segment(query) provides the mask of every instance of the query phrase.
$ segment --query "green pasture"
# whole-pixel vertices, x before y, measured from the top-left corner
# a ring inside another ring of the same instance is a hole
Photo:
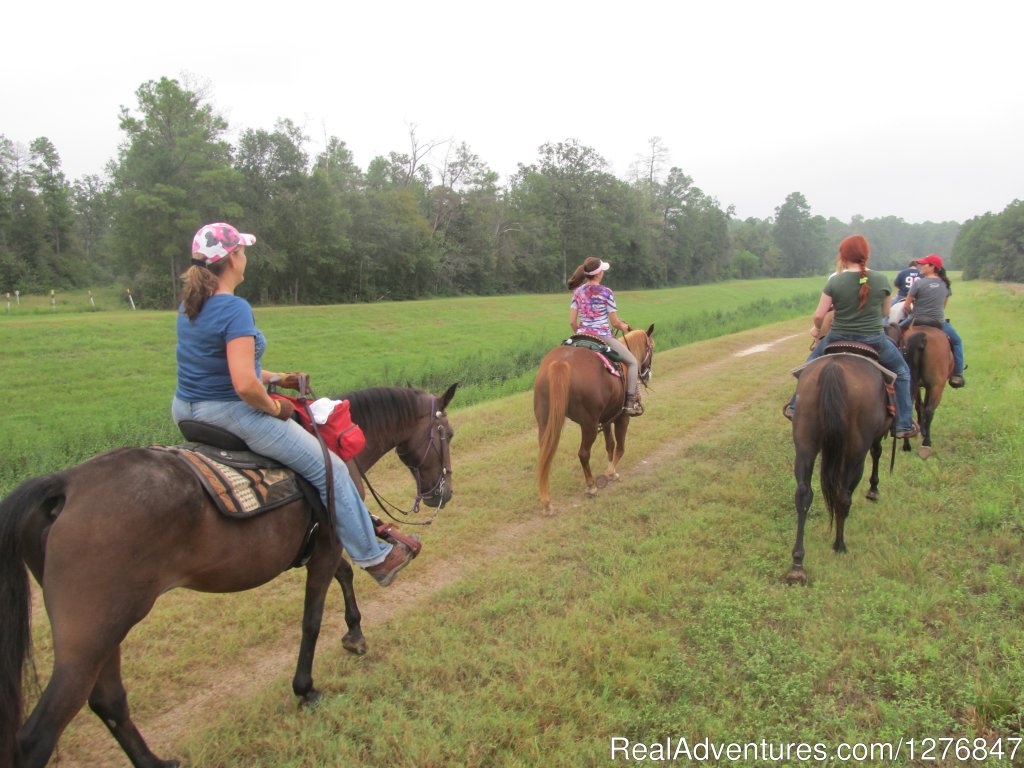
[[[555,516],[539,516],[534,475],[536,439],[528,390],[465,403],[452,410],[456,499],[422,530],[425,551],[387,591],[356,575],[370,653],[356,659],[341,650],[341,598],[335,589],[330,598],[316,663],[315,680],[326,696],[319,707],[298,711],[289,687],[299,636],[303,573],[295,571],[241,596],[176,591],[161,598],[124,644],[123,668],[136,721],[159,755],[183,757],[186,766],[607,767],[638,762],[611,758],[612,738],[647,744],[682,739],[717,743],[895,744],[902,739],[966,739],[1005,750],[1002,761],[992,757],[975,765],[1004,765],[1024,723],[1024,424],[1018,403],[1024,385],[1024,293],[1018,287],[959,282],[950,313],[967,346],[968,387],[948,391],[933,426],[936,453],[928,461],[900,452],[892,475],[882,470],[881,500],[870,504],[859,487],[846,534],[849,554],[834,555],[832,533],[818,493],[806,533],[808,587],[786,587],[795,524],[790,426],[779,414],[795,380],[787,372],[805,357],[810,306],[788,318],[766,318],[747,329],[716,335],[709,327],[702,341],[657,346],[646,416],[632,421],[621,481],[585,500],[576,455],[579,430],[565,427],[552,479]],[[344,309],[258,310],[258,319],[273,343],[287,328],[345,319],[344,338],[370,344],[388,319],[411,307],[423,311],[417,327],[400,331],[418,339],[428,321],[478,328],[469,342],[449,340],[436,370],[489,348],[513,350],[535,335],[558,337],[565,297],[517,297],[482,301],[476,312],[460,310],[461,301],[357,308],[379,314],[362,327]],[[729,286],[621,296],[622,316],[637,325],[744,306],[715,292]],[[62,740],[63,757],[73,765],[126,763],[104,727],[88,712],[79,714]],[[79,430],[67,416],[66,448],[75,455],[101,423],[133,424],[113,408],[84,403],[89,387],[54,392],[38,383],[27,402],[36,419],[47,413],[46,399],[80,398],[86,411]],[[116,375],[92,366],[97,391],[117,387],[141,420],[148,400],[130,395],[156,386],[141,373],[135,386],[120,385]],[[141,372],[173,334],[140,331],[129,342]],[[49,671],[48,627],[37,604],[36,666],[43,681]],[[379,470],[380,484],[397,495],[408,490],[408,475],[387,461]],[[484,316],[488,301],[508,302],[518,316],[503,323]],[[876,759],[859,765],[968,765],[968,762]],[[737,765],[819,765],[805,760],[736,762]],[[123,437],[158,435],[160,427],[126,427]],[[791,283],[790,296],[811,294],[815,288]],[[316,360],[320,345],[302,347],[303,358]],[[739,297],[752,298],[751,284],[734,285]],[[57,357],[72,358],[75,344],[62,347]],[[56,462],[49,448],[38,461]]]
[[[0,314],[0,361],[5,407],[0,417],[0,448],[5,458],[0,473],[0,493],[5,493],[24,477],[61,469],[107,448],[174,441],[179,438],[168,413],[175,384],[175,313],[148,311],[73,311],[85,294],[60,311]],[[452,299],[366,305],[256,308],[256,321],[269,339],[264,363],[269,369],[309,371],[317,394],[336,394],[368,386],[409,384],[439,393],[458,380],[461,387],[454,408],[530,389],[541,356],[568,334],[568,294]],[[816,299],[821,278],[743,281],[648,292],[622,292],[617,295],[621,317],[639,328],[655,324],[659,350],[805,314]],[[45,297],[21,297],[25,306],[41,305]]]

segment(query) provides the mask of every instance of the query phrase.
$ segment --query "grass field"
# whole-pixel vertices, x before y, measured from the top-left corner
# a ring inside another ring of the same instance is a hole
[[[0,417],[0,449],[6,459],[0,469],[0,495],[22,478],[63,468],[100,451],[116,447],[173,441],[179,438],[168,413],[175,377],[175,316],[173,312],[73,311],[85,301],[85,296],[66,297],[67,305],[52,313],[41,308],[46,297],[22,297],[24,313],[0,314],[0,347],[4,409]],[[315,391],[332,395],[367,386],[408,384],[440,393],[456,380],[462,383],[454,409],[530,388],[541,356],[568,334],[568,295],[526,295],[522,296],[317,307],[256,308],[256,319],[270,342],[264,364],[272,370],[304,370],[312,374]],[[659,348],[667,348],[806,313],[806,306],[814,302],[819,279],[740,282],[617,295],[621,316],[638,327],[655,324]]]
[[[947,393],[933,426],[935,453],[927,462],[901,452],[893,476],[883,472],[880,502],[868,503],[859,488],[847,529],[848,555],[836,556],[819,494],[813,506],[806,539],[807,588],[784,585],[795,529],[791,439],[779,409],[794,387],[787,370],[806,356],[807,313],[671,349],[658,344],[647,416],[633,421],[621,480],[590,501],[583,498],[575,426],[566,426],[551,482],[556,517],[539,517],[534,474],[536,439],[528,391],[452,408],[456,500],[426,529],[423,555],[385,592],[360,573],[356,579],[371,653],[358,659],[341,651],[341,600],[333,593],[314,672],[326,700],[312,712],[297,710],[288,684],[298,643],[303,574],[295,571],[246,595],[167,594],[125,642],[123,667],[136,720],[159,755],[181,755],[190,766],[598,766],[636,763],[611,754],[613,739],[651,745],[668,740],[792,744],[904,744],[902,757],[858,762],[873,765],[955,765],[966,761],[907,760],[908,738],[921,750],[939,739],[969,739],[972,750],[1004,748],[1004,756],[975,762],[1006,765],[1024,718],[1024,558],[1024,467],[1019,396],[1024,377],[1024,294],[1011,286],[958,282],[951,316],[967,345],[968,387]],[[62,765],[127,765],[96,717],[82,712],[62,739]],[[409,495],[409,478],[392,463],[380,467],[380,483],[391,495]],[[36,611],[37,666],[44,681],[48,670],[48,624]],[[738,765],[818,765],[791,752],[785,759],[734,761]],[[706,286],[686,298],[709,311],[725,300],[717,295],[701,306]],[[622,296],[624,319],[640,324],[638,319]],[[64,436],[78,450],[80,431]]]

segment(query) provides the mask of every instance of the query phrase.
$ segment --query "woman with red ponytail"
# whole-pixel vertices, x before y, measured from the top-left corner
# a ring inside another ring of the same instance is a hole
[[[812,335],[818,336],[826,314],[831,308],[835,309],[833,324],[828,334],[817,344],[807,360],[811,361],[824,353],[829,342],[844,340],[868,344],[878,352],[880,363],[896,374],[897,423],[895,435],[898,439],[916,437],[919,431],[913,420],[913,410],[910,388],[910,371],[899,349],[883,332],[883,309],[892,290],[886,275],[867,269],[871,250],[867,241],[862,235],[851,235],[843,240],[839,247],[838,271],[826,283],[813,319]],[[784,415],[791,420],[798,403],[795,395],[784,409]]]

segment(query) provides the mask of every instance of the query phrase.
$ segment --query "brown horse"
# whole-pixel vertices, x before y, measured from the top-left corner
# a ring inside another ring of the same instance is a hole
[[[165,451],[129,447],[104,453],[68,470],[25,481],[0,503],[0,750],[0,768],[37,768],[47,763],[62,731],[87,700],[137,768],[167,768],[179,762],[155,757],[131,719],[120,671],[120,644],[130,629],[148,614],[159,595],[178,586],[208,592],[235,592],[262,585],[289,568],[302,548],[313,511],[303,500],[246,520],[222,516],[185,463]],[[359,464],[367,469],[393,448],[418,479],[418,496],[437,507],[451,499],[449,441],[452,435],[445,411],[457,388],[455,384],[439,397],[414,389],[376,388],[348,394],[352,415],[368,439]],[[352,584],[353,573],[330,526],[320,526],[308,564],[301,644],[292,688],[305,704],[317,700],[311,672],[326,594],[333,576],[342,586],[348,630],[342,645],[357,654],[366,650]],[[23,727],[22,669],[30,650],[28,577],[23,562],[40,583],[53,632],[54,671],[38,703]]]
[[[918,455],[925,460],[932,454],[932,444],[930,430],[935,412],[941,402],[945,386],[953,370],[954,362],[949,337],[942,329],[924,325],[912,325],[903,335],[903,349],[911,374],[911,390],[922,437]],[[905,452],[911,450],[910,441],[905,439],[902,448]]]
[[[804,550],[803,539],[806,519],[813,497],[811,482],[816,457],[821,452],[820,484],[830,518],[836,529],[833,551],[845,553],[844,526],[851,506],[853,493],[862,478],[867,452],[871,452],[872,468],[867,499],[878,500],[878,465],[882,450],[882,440],[891,428],[892,418],[888,413],[885,383],[881,371],[865,358],[854,354],[826,354],[809,363],[800,374],[797,389],[797,403],[792,425],[795,454],[794,473],[797,485],[795,500],[797,516],[797,534],[792,556],[792,567],[786,578],[790,582],[807,583],[803,566]]]
[[[626,390],[625,377],[610,376],[596,352],[580,347],[562,345],[550,351],[542,360],[534,385],[534,412],[538,427],[539,448],[538,477],[541,503],[545,512],[551,512],[549,474],[554,455],[566,416],[581,426],[581,442],[578,455],[585,476],[587,496],[596,496],[597,488],[590,466],[590,451],[599,431],[603,432],[609,461],[608,471],[600,480],[618,480],[617,465],[624,453],[626,434],[631,417],[623,412]],[[646,331],[632,330],[622,339],[638,361],[640,380],[646,385],[650,377],[654,345],[652,324]]]

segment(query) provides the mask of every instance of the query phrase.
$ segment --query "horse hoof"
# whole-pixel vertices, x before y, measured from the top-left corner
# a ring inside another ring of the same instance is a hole
[[[598,489],[604,489],[607,485],[609,481],[608,477],[604,475],[600,475],[595,477],[595,484]]]
[[[321,694],[316,689],[312,689],[300,699],[299,704],[300,709],[313,709],[317,707],[321,700]]]
[[[608,475],[608,480],[612,482],[617,482],[621,480],[619,473],[615,472]]]
[[[923,460],[927,460],[931,456],[932,452],[931,446],[927,446],[921,445],[918,450],[919,457]]]
[[[368,647],[363,635],[354,636],[351,632],[342,637],[342,644],[343,648],[353,654],[361,656],[367,652]]]
[[[872,501],[876,501],[880,498],[880,494],[877,489],[870,489],[866,494],[866,499]]]
[[[541,511],[542,516],[549,517],[554,517],[555,513],[550,503],[547,503],[542,506]]]
[[[806,574],[802,568],[798,569],[794,568],[784,577],[787,584],[805,586],[807,582]]]
[[[598,496],[598,488],[594,486],[588,486],[585,492],[587,497],[592,498]]]

